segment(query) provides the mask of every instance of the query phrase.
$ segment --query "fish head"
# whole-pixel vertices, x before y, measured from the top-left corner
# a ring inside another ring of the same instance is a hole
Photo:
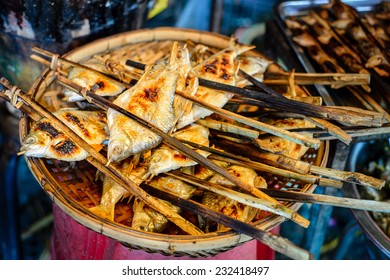
[[[126,139],[122,139],[119,137],[114,137],[109,140],[108,147],[108,158],[109,162],[118,162],[125,159],[131,155],[129,151],[130,151],[130,145],[126,144],[127,140],[127,137]]]
[[[51,140],[50,138],[46,133],[38,131],[34,131],[30,133],[26,136],[26,137],[22,142],[20,150],[27,156],[38,157],[43,157],[47,152],[47,150],[50,145]]]
[[[66,161],[78,161],[84,159],[88,153],[77,145],[62,132],[54,127],[47,119],[43,119],[33,125],[29,133],[22,142],[21,147],[21,151],[27,156],[42,158],[47,158],[58,159]]]
[[[154,151],[154,152],[151,157],[149,164],[149,174],[151,174],[155,176],[161,173],[171,170],[171,166],[173,154],[170,148],[163,146],[162,147]]]

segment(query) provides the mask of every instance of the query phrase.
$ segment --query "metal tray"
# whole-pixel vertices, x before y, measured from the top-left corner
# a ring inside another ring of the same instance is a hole
[[[311,9],[319,7],[330,2],[327,0],[308,0],[306,1],[283,1],[274,7],[274,18],[285,37],[285,38],[294,54],[306,72],[316,72],[315,68],[306,54],[303,49],[292,40],[292,35],[285,23],[285,19],[290,16],[302,16],[307,14]],[[345,0],[344,3],[354,7],[357,11],[361,13],[373,11],[376,5],[382,2],[381,0],[350,0],[352,1]],[[316,89],[323,99],[324,103],[329,106],[342,105],[351,105],[349,104],[340,104],[341,101],[335,100],[335,96],[332,96],[330,91],[325,86],[315,85]]]
[[[352,212],[360,226],[367,236],[380,250],[384,254],[386,259],[390,259],[390,237],[385,234],[376,223],[368,211],[358,210],[352,210]],[[361,142],[355,144],[352,149],[347,163],[347,169],[354,172],[361,172],[360,168],[363,166],[368,165],[368,162],[383,153],[383,148],[378,147],[377,142]],[[345,196],[354,198],[359,199],[361,198],[358,186],[355,184],[351,184],[351,186],[342,190]],[[373,151],[373,144],[377,148],[376,151]]]

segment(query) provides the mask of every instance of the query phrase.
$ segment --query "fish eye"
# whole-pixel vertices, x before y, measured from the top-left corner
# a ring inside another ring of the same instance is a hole
[[[29,145],[33,144],[37,142],[35,137],[31,136],[29,137],[27,137],[24,143],[28,145]]]

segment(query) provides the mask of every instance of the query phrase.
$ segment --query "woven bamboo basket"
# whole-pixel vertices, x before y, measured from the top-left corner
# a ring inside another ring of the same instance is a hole
[[[101,185],[95,181],[95,175],[96,169],[86,161],[78,162],[76,169],[69,168],[69,163],[55,160],[43,159],[26,157],[25,159],[31,171],[46,193],[62,210],[84,226],[120,242],[131,249],[139,249],[152,253],[160,253],[166,255],[199,257],[212,256],[231,249],[252,239],[247,236],[230,230],[221,232],[213,232],[198,236],[167,233],[154,233],[135,230],[130,227],[132,215],[132,207],[126,200],[119,202],[115,209],[115,223],[92,214],[88,209],[99,204],[102,190]],[[158,28],[133,31],[116,35],[98,40],[78,48],[66,54],[65,57],[69,60],[81,62],[98,53],[104,53],[124,46],[148,42],[172,40],[181,41],[191,40],[198,43],[221,49],[227,46],[230,38],[217,34],[192,30],[169,28]],[[54,78],[51,71],[47,69],[42,73],[29,90],[31,97],[40,102],[44,102],[45,98],[52,93],[56,86],[53,82]],[[329,142],[323,142],[318,150],[310,149],[302,159],[315,165],[325,166],[328,158]],[[284,222],[286,218],[273,214],[269,214],[252,222],[255,226],[263,230],[269,231]],[[303,192],[313,192],[316,185],[300,183],[296,181],[273,177],[266,180],[273,180],[273,184],[278,184],[282,186],[294,187]],[[32,121],[29,117],[23,117],[20,123],[20,139],[24,139],[28,132]],[[288,203],[287,205],[297,211],[301,205],[300,203]],[[251,55],[264,56],[254,51],[249,51]]]

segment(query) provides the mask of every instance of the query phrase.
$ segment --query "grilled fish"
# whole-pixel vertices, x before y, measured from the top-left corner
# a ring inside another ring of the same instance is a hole
[[[264,150],[290,157],[295,159],[299,159],[307,152],[308,148],[304,146],[282,138],[277,136],[271,136],[261,139],[256,139],[256,143]],[[288,118],[282,119],[272,119],[263,121],[276,127],[286,129],[288,130],[294,128],[313,128],[316,126],[314,124],[304,119]],[[301,133],[308,137],[313,137],[313,133]]]
[[[68,79],[77,84],[90,90],[96,83],[99,87],[95,93],[102,96],[115,96],[121,93],[125,88],[122,84],[106,77],[105,75],[89,70],[78,67],[74,67],[68,74]],[[86,62],[83,65],[103,73],[107,73],[107,70],[105,64],[96,59],[91,59]],[[64,100],[70,102],[79,101],[85,99],[81,95],[69,89],[65,89],[64,92],[65,97]]]
[[[87,152],[75,143],[66,135],[52,124],[49,120],[43,118],[32,125],[29,133],[22,142],[21,150],[26,156],[56,159],[66,161],[79,161],[84,159],[88,156]],[[59,119],[81,137],[88,143],[98,149],[102,147],[102,143],[107,139],[106,126],[107,122],[105,113],[97,111],[84,111],[72,109],[62,109],[52,113]]]
[[[243,56],[238,58],[239,64],[239,69],[250,75],[254,77],[259,81],[263,81],[263,76],[264,74],[271,62],[265,59],[260,57],[248,56]],[[238,76],[236,84],[237,87],[244,87],[251,84],[247,79],[241,76]]]
[[[267,184],[264,178],[258,175],[255,170],[246,167],[235,165],[231,165],[227,167],[227,171],[241,180],[242,180],[249,185],[253,186],[257,188],[266,188]],[[212,183],[214,183],[222,185],[229,187],[233,187],[235,185],[220,174],[215,174],[208,180]]]
[[[181,67],[186,63],[185,59],[187,48],[180,48],[176,41],[173,46],[170,58],[167,66],[158,65],[147,69],[139,82],[133,87],[127,90],[118,97],[114,102],[117,105],[145,120],[166,133],[174,127],[175,121],[175,114],[173,106],[173,101],[177,83],[181,73]],[[161,141],[161,137],[135,121],[109,108],[107,114],[110,137],[108,145],[108,155],[109,161],[117,162],[126,158],[157,146]]]
[[[132,224],[132,228],[139,230],[147,231],[152,232],[162,232],[166,228],[168,221],[163,215],[159,213],[147,206],[144,202],[137,199],[134,203],[133,208],[134,214]],[[196,189],[195,188],[180,180],[168,176],[166,177],[156,177],[148,184],[161,190],[169,192],[182,198],[187,199],[191,196]],[[163,203],[167,203],[172,209],[178,213],[181,209],[178,207],[173,205],[167,201],[161,200]]]
[[[213,55],[198,65],[194,67],[194,71],[197,77],[201,77],[208,80],[230,85],[236,85],[236,73],[238,69],[238,64],[236,61],[236,57],[242,53],[251,49],[254,48],[253,46],[241,45],[232,40],[228,47]],[[199,86],[195,96],[201,99],[205,102],[212,105],[222,108],[234,94],[222,91],[210,89],[205,87]],[[183,115],[183,117],[179,119],[177,126],[178,129],[185,127],[185,126],[194,122],[199,119],[203,118],[212,114],[212,111],[206,109],[198,105],[194,105],[191,110],[191,111]]]
[[[249,222],[253,220],[258,212],[258,209],[241,203],[237,201],[215,193],[206,191],[204,194],[202,199],[202,203],[213,210],[218,211],[224,214],[241,221],[245,222]],[[267,184],[265,180],[260,176],[252,169],[240,166],[232,165],[227,168],[228,172],[235,176],[249,185],[260,188],[266,188]],[[226,179],[220,175],[216,174],[208,181],[229,187],[232,186],[231,182]],[[216,229],[220,231],[226,229],[225,225],[218,224]]]
[[[194,169],[193,174],[194,176],[200,179],[207,180],[211,178],[215,173],[214,171],[202,165],[196,165]],[[229,163],[223,162],[224,161],[210,160],[214,163],[221,167],[226,168],[229,166]]]
[[[125,197],[131,197],[132,195],[129,191],[113,180],[107,175],[103,175],[103,187],[101,200],[99,205],[96,206],[89,209],[92,212],[101,217],[114,221],[115,213],[115,206],[119,201]],[[140,165],[133,169],[131,166],[131,161],[127,160],[119,163],[117,167],[120,171],[137,185],[140,185],[145,179],[146,170],[147,170],[146,166]]]
[[[177,169],[181,167],[186,167],[196,165],[197,163],[191,159],[187,157],[180,152],[168,146],[163,144],[152,152],[151,158],[149,164],[149,173],[154,176],[163,172],[167,172],[171,170]],[[208,128],[198,124],[193,124],[185,128],[176,132],[172,136],[179,140],[184,140],[196,143],[205,146],[209,146],[209,132]],[[195,150],[200,154],[206,158],[210,153],[200,150]]]

